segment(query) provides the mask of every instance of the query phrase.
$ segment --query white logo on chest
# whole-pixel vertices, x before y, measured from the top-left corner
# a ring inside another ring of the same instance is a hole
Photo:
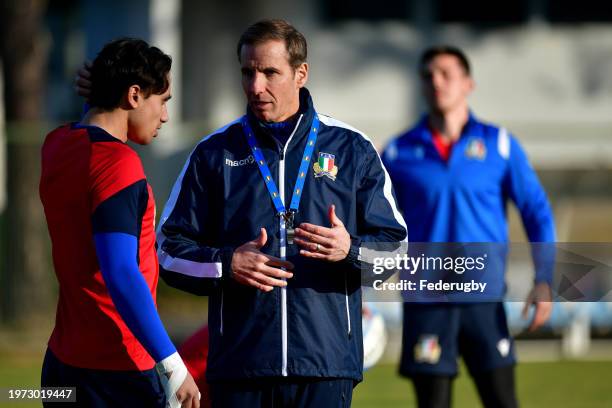
[[[225,158],[225,165],[232,167],[242,166],[249,165],[255,163],[255,159],[254,159],[253,155],[249,155],[249,156],[243,159],[239,160],[230,160],[229,158]]]

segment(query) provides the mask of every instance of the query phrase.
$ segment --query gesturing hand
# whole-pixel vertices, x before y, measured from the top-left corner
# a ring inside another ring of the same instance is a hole
[[[346,258],[350,250],[351,240],[350,236],[343,223],[337,216],[335,212],[335,205],[330,205],[328,212],[328,217],[332,228],[323,227],[308,223],[302,223],[295,230],[296,237],[293,241],[301,247],[300,254],[306,257],[334,262],[340,261]]]
[[[282,278],[288,279],[294,275],[291,272],[285,271],[294,269],[293,263],[262,253],[260,250],[265,244],[267,240],[267,233],[265,228],[261,228],[260,234],[257,238],[242,245],[235,250],[232,258],[231,265],[234,280],[244,285],[251,286],[266,292],[273,290],[274,286],[284,287],[288,284]]]

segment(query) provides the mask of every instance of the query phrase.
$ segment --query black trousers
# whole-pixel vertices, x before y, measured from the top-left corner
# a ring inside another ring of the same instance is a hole
[[[211,383],[210,390],[213,408],[229,408],[233,407],[240,408],[246,407],[253,408],[334,408],[347,408],[351,405],[354,383],[352,379],[329,378],[302,378],[298,377],[286,378],[277,378],[253,379],[246,380]]]
[[[143,371],[119,371],[84,369],[64,364],[49,350],[47,350],[42,368],[41,387],[76,387],[76,403],[45,402],[42,406],[52,408],[65,407],[69,408],[84,407],[102,408],[107,407],[138,407],[165,408],[166,399],[160,379],[155,369]]]

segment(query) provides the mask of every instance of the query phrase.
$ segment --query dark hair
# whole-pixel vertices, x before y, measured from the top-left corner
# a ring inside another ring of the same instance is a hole
[[[428,48],[424,51],[421,56],[419,66],[419,71],[422,71],[425,66],[429,63],[436,57],[440,55],[450,55],[456,57],[462,67],[467,75],[471,77],[471,70],[469,61],[466,55],[462,50],[457,47],[446,45],[439,45]]]
[[[163,53],[160,49],[151,46],[143,40],[131,38],[120,38],[106,44],[96,57],[91,68],[91,94],[88,101],[91,106],[107,110],[111,110],[118,107],[124,94],[131,85],[139,85],[146,97],[152,94],[162,94],[169,88],[168,74],[172,63],[171,57]]]
[[[243,45],[254,45],[273,40],[279,40],[284,41],[289,57],[289,63],[294,70],[307,60],[307,43],[305,37],[298,30],[285,20],[277,19],[265,19],[257,22],[248,27],[243,33],[240,38],[237,45],[237,53],[239,61]]]

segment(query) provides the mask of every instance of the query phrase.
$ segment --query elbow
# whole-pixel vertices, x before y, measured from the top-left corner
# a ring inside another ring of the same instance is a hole
[[[205,296],[210,295],[211,290],[216,286],[217,280],[210,282],[205,282],[203,278],[198,278],[185,275],[164,269],[160,267],[160,275],[162,279],[167,285],[176,289],[190,293],[199,296]]]

